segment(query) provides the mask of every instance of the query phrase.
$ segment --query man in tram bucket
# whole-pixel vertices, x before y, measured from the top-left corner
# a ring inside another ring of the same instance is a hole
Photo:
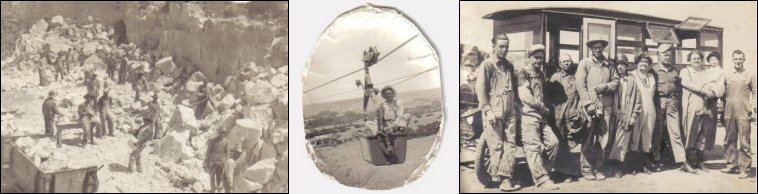
[[[394,154],[394,136],[404,134],[408,123],[409,118],[408,114],[404,114],[404,108],[401,103],[401,102],[395,99],[396,93],[395,89],[391,86],[385,86],[381,91],[381,96],[385,101],[380,104],[377,110],[378,129],[377,137],[386,145],[388,154]]]

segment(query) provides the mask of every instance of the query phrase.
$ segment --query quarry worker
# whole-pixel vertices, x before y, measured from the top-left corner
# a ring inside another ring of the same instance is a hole
[[[726,136],[724,144],[725,152],[726,167],[720,171],[724,173],[734,173],[739,170],[739,179],[745,179],[750,178],[751,163],[754,159],[751,158],[751,144],[750,140],[751,134],[750,119],[755,117],[756,107],[756,100],[750,100],[751,92],[754,97],[758,97],[758,92],[755,73],[751,74],[749,69],[745,67],[745,53],[739,49],[732,52],[733,65],[734,69],[727,70],[725,76],[726,91],[725,98],[726,98],[724,115],[725,119]]]
[[[135,92],[134,102],[136,102],[139,100],[141,91],[143,88],[147,87],[147,82],[145,78],[144,77],[144,72],[141,70],[144,68],[140,67],[134,72],[135,74],[135,79],[133,83],[132,82],[132,87]]]
[[[603,166],[610,137],[610,133],[612,128],[612,115],[616,113],[613,104],[613,98],[618,86],[619,78],[617,70],[613,64],[602,52],[608,47],[608,41],[601,39],[596,39],[588,41],[585,45],[591,51],[591,56],[583,59],[579,63],[575,76],[575,83],[580,99],[580,107],[586,111],[590,123],[588,133],[583,138],[582,152],[580,158],[582,172],[584,180],[605,180],[604,170]]]
[[[106,72],[109,79],[111,80],[115,80],[115,78],[114,77],[117,65],[118,58],[114,55],[112,51],[106,54],[106,57],[105,62],[107,66]]]
[[[203,114],[210,100],[210,96],[207,93],[207,83],[209,82],[204,82],[204,84],[200,86],[199,87],[197,91],[198,91],[197,100],[195,106],[195,115],[196,119],[200,120],[202,119],[204,115]]]
[[[78,54],[77,50],[73,48],[69,48],[68,50],[67,61],[66,70],[66,74],[70,74],[70,70],[72,65],[76,65],[78,62]]]
[[[84,147],[89,139],[90,145],[96,145],[94,141],[93,132],[92,127],[99,127],[99,121],[98,125],[94,125],[92,121],[95,121],[95,117],[96,115],[94,111],[94,96],[88,94],[84,96],[86,101],[78,106],[79,121],[84,131],[82,138],[82,147]]]
[[[559,141],[551,127],[547,125],[547,119],[544,117],[548,112],[544,102],[543,88],[545,83],[545,78],[542,68],[544,64],[545,54],[545,47],[541,44],[536,44],[529,47],[526,52],[528,66],[517,73],[519,85],[517,94],[521,102],[521,117],[520,128],[516,130],[522,135],[523,149],[533,180],[538,188],[543,188],[547,190],[555,190],[559,188],[550,178],[549,171],[552,167],[557,153],[557,148]]]
[[[227,176],[225,176],[225,165],[230,154],[230,148],[226,136],[226,131],[223,127],[217,130],[218,135],[210,140],[208,144],[206,163],[206,165],[210,170],[211,193],[214,193],[218,190],[219,191],[223,188],[219,188],[219,186],[223,187],[224,192],[231,192],[231,182]]]
[[[518,117],[516,108],[517,92],[518,89],[514,66],[506,57],[508,53],[508,47],[510,40],[506,34],[498,34],[493,37],[491,41],[495,57],[489,58],[482,62],[476,74],[476,94],[480,103],[479,106],[482,112],[484,129],[481,137],[485,144],[489,147],[490,161],[488,168],[487,173],[491,175],[494,182],[500,182],[499,190],[507,192],[514,191],[520,189],[520,185],[514,184],[511,180],[515,166],[516,140],[516,125]]]
[[[85,79],[85,84],[87,88],[87,93],[88,95],[92,95],[94,98],[98,98],[100,95],[101,85],[102,87],[102,82],[98,77],[96,73],[92,72],[90,72],[89,79]]]
[[[58,108],[55,101],[55,96],[56,98],[57,94],[55,90],[50,90],[48,94],[48,96],[43,103],[42,107],[43,119],[44,117],[45,133],[47,135],[52,135],[55,131],[56,126],[55,125],[55,115],[62,116],[63,114]]]
[[[153,120],[154,126],[154,137],[152,138],[156,139],[160,138],[160,135],[162,131],[162,125],[160,124],[161,118],[161,107],[159,103],[158,102],[158,95],[159,94],[155,93],[151,96],[153,100],[148,104],[148,116]]]
[[[118,60],[119,66],[119,71],[118,84],[122,85],[125,84],[127,76],[127,66],[129,62],[129,60],[127,56],[125,55],[121,55]]]
[[[113,124],[113,120],[115,116],[112,111],[113,101],[112,97],[109,96],[109,88],[103,89],[103,95],[98,99],[97,106],[100,113],[100,119],[102,124],[101,127],[104,134],[107,129],[108,136],[114,137],[113,132],[114,127]]]
[[[66,62],[65,63],[65,59],[66,55],[64,51],[60,51],[54,61],[55,75],[55,79],[56,81],[60,80],[58,79],[59,75],[61,80],[63,79],[65,75],[63,69],[64,66]]]
[[[136,165],[136,172],[142,172],[141,157],[141,153],[149,140],[153,137],[153,123],[152,119],[148,117],[143,117],[143,125],[139,127],[137,131],[133,134],[137,139],[134,145],[135,149],[130,153],[129,158],[128,166],[130,174],[134,172],[134,166]]]
[[[44,51],[43,53],[39,53],[39,55],[35,57],[34,56],[34,61],[37,65],[37,73],[39,76],[39,86],[46,86],[49,84],[45,75],[45,72],[47,72],[47,63],[45,63],[44,56]]]

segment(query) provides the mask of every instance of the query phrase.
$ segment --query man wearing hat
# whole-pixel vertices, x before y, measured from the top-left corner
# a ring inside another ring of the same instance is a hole
[[[60,76],[61,81],[64,78],[65,74],[64,70],[63,70],[65,63],[66,54],[65,51],[59,51],[56,58],[55,59],[54,63],[55,73],[55,79],[56,81],[60,80],[57,78]]]
[[[545,80],[545,76],[542,70],[545,56],[545,47],[541,44],[537,44],[529,47],[526,54],[527,58],[527,66],[518,73],[518,96],[521,102],[521,132],[523,147],[532,177],[537,187],[554,190],[558,188],[549,177],[548,170],[553,167],[553,162],[557,153],[558,140],[551,127],[547,125],[547,120],[543,118],[548,112],[543,100],[543,89]],[[543,150],[548,158],[543,158]]]
[[[492,38],[493,50],[495,57],[490,58],[482,62],[480,68],[477,72],[476,84],[475,89],[479,104],[479,108],[482,112],[484,129],[482,136],[483,142],[489,149],[490,161],[487,171],[493,178],[495,182],[501,182],[499,189],[503,191],[513,191],[519,189],[520,185],[514,185],[511,180],[515,164],[516,142],[516,123],[518,116],[516,108],[517,82],[514,71],[514,65],[505,58],[508,51],[509,39],[506,34],[498,34]]]
[[[580,106],[587,114],[590,124],[582,146],[581,163],[583,177],[588,180],[604,180],[605,176],[601,171],[608,142],[608,133],[611,127],[611,116],[614,112],[613,107],[613,97],[618,85],[618,73],[612,62],[605,57],[603,53],[608,44],[607,40],[596,39],[585,43],[591,52],[590,56],[580,61],[576,74],[576,85],[580,99]]]
[[[616,109],[615,116],[615,120],[613,124],[615,128],[615,134],[613,144],[608,146],[610,146],[608,159],[617,162],[614,169],[614,176],[618,178],[622,177],[626,168],[630,166],[625,156],[630,146],[630,141],[634,127],[635,122],[642,111],[642,95],[638,89],[634,77],[629,75],[629,66],[628,59],[624,54],[617,62],[617,66],[619,77],[619,88],[614,96],[616,103],[614,103]]]
[[[82,147],[86,144],[89,139],[91,145],[95,145],[92,127],[100,128],[99,123],[93,124],[95,121],[95,116],[96,116],[95,112],[94,103],[95,99],[94,96],[88,94],[84,96],[86,101],[79,105],[78,109],[79,119],[81,125],[84,131],[82,139]]]
[[[55,90],[50,90],[48,94],[48,96],[43,103],[42,107],[43,119],[44,117],[45,133],[47,135],[53,135],[54,132],[55,134],[55,117],[56,115],[61,116],[63,116],[63,114],[58,108],[55,101],[55,96],[56,98],[57,94]]]
[[[113,125],[113,120],[115,116],[112,111],[112,106],[114,103],[112,97],[109,96],[109,88],[105,88],[103,91],[103,95],[98,99],[97,104],[98,111],[100,112],[101,124],[102,122],[101,128],[102,133],[106,133],[105,132],[107,128],[108,136],[114,136],[113,133],[114,126]],[[103,134],[98,134],[99,137]]]
[[[142,172],[141,157],[141,153],[146,145],[147,141],[149,141],[153,136],[154,131],[152,127],[154,122],[148,117],[143,117],[143,125],[139,127],[137,131],[134,134],[137,140],[134,144],[135,149],[130,153],[129,157],[128,168],[130,173],[133,173],[135,164],[136,164],[136,172]]]
[[[395,100],[396,92],[392,86],[385,86],[380,92],[385,101],[380,104],[378,108],[378,118],[380,119],[378,123],[379,133],[377,136],[386,146],[388,154],[393,154],[394,144],[395,142],[393,134],[402,132],[407,124],[407,119],[404,115],[404,108],[399,100]]]
[[[666,140],[663,133],[667,132],[669,137],[671,148],[673,152],[675,162],[681,164],[680,171],[687,172],[696,173],[694,169],[686,162],[686,158],[684,146],[684,138],[681,134],[680,121],[680,113],[679,108],[681,104],[681,81],[678,70],[672,66],[672,57],[673,47],[669,44],[661,44],[658,48],[658,59],[660,64],[653,67],[653,74],[656,80],[656,93],[654,99],[659,110],[657,112],[657,126],[653,136],[653,153],[655,160],[659,160],[662,148],[661,143]],[[660,170],[660,164],[658,167],[653,169],[657,171]],[[667,130],[663,130],[664,126]]]
[[[160,122],[158,122],[162,119],[160,118],[161,110],[160,104],[158,102],[158,94],[157,92],[152,95],[152,99],[153,99],[148,105],[148,110],[147,115],[153,120],[154,126],[154,139],[157,139],[161,136],[158,134],[161,134],[162,126]]]

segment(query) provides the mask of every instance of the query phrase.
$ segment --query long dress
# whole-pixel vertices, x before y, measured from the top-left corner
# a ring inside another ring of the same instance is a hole
[[[629,151],[636,151],[649,153],[652,146],[652,136],[656,118],[656,110],[653,100],[656,88],[656,81],[651,73],[647,73],[643,74],[638,71],[635,71],[631,74],[634,78],[634,80],[641,95],[642,111],[638,117],[631,138],[631,146]]]
[[[685,140],[685,148],[694,148],[700,150],[711,149],[715,140],[716,120],[716,99],[707,97],[699,91],[693,91],[683,86],[682,97],[682,125],[684,130]],[[703,90],[713,91],[716,96],[722,96],[724,92],[724,85],[719,83],[724,83],[722,73],[719,67],[712,67],[700,70],[692,67],[688,67],[679,72],[682,79],[682,85],[686,85]]]

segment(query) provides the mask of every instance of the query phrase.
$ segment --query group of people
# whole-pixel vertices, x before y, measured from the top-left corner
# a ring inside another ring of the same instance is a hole
[[[580,178],[587,180],[605,180],[607,173],[619,178],[627,174],[650,173],[662,170],[662,151],[669,148],[680,171],[691,173],[706,171],[704,152],[713,148],[718,118],[717,102],[724,103],[724,125],[726,129],[725,154],[727,165],[721,171],[725,173],[739,173],[739,178],[748,178],[751,162],[750,139],[750,120],[755,114],[755,100],[751,101],[750,95],[756,95],[756,78],[744,68],[745,54],[737,49],[731,55],[735,69],[722,70],[720,64],[721,56],[715,51],[705,56],[701,51],[693,51],[686,56],[689,65],[680,70],[672,65],[673,45],[661,43],[657,50],[658,65],[645,53],[638,54],[631,62],[625,55],[614,61],[602,54],[608,45],[607,40],[592,40],[585,43],[591,54],[576,65],[568,54],[560,55],[558,72],[547,78],[544,72],[545,47],[539,44],[530,46],[526,51],[526,67],[518,70],[507,58],[509,39],[504,33],[492,37],[493,57],[486,59],[476,68],[475,89],[483,119],[484,130],[480,140],[489,147],[490,162],[487,170],[502,191],[514,191],[521,187],[513,181],[516,148],[522,146],[534,183],[538,187],[552,190],[560,188],[553,180],[576,181]]]

